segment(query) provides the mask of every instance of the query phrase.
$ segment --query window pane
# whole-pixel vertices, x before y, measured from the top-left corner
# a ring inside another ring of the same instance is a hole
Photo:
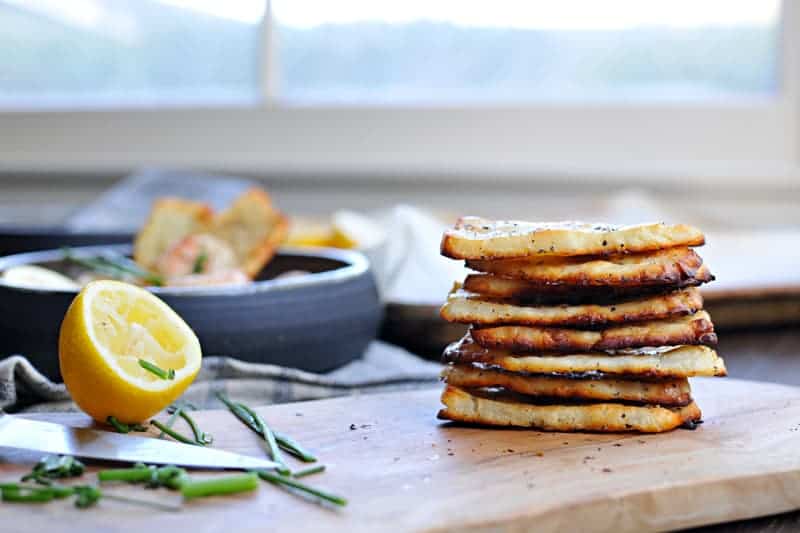
[[[0,106],[10,107],[52,105],[182,104],[236,102],[255,99],[257,92],[258,23],[265,5],[263,0],[227,0],[223,2],[180,0],[0,0]]]
[[[278,32],[281,97],[293,103],[431,103],[543,101],[681,101],[763,97],[776,93],[780,2],[776,0],[672,0],[559,0],[427,1],[379,2],[363,0],[273,0]]]

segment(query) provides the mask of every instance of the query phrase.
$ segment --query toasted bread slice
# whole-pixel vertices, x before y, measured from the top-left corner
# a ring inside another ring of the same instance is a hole
[[[567,304],[576,305],[585,303],[608,304],[662,294],[686,287],[694,287],[713,279],[705,264],[700,266],[693,277],[687,278],[673,284],[663,285],[637,285],[629,284],[622,286],[581,285],[540,283],[523,280],[506,278],[489,274],[471,274],[466,277],[463,286],[465,290],[492,298],[511,299],[519,302],[544,305],[553,304]]]
[[[701,412],[694,402],[682,407],[638,406],[616,403],[554,404],[541,404],[531,403],[520,397],[502,392],[467,390],[448,385],[443,392],[441,400],[446,407],[439,411],[437,418],[480,425],[526,427],[549,431],[572,432],[576,431],[595,432],[635,432],[654,433],[672,430],[682,425],[701,420]]]
[[[448,346],[442,356],[443,362],[459,364],[480,363],[490,366],[495,366],[511,372],[519,372],[537,374],[574,374],[599,373],[620,376],[633,376],[651,378],[678,378],[704,376],[723,376],[727,374],[724,362],[713,349],[705,346],[685,346],[650,348],[620,351],[612,354],[605,352],[590,352],[571,354],[563,354],[519,355],[507,350],[489,349],[480,346],[467,334],[464,338]]]
[[[702,246],[705,241],[704,235],[696,228],[685,225],[669,225],[662,223],[651,223],[627,226],[616,226],[604,224],[591,224],[574,221],[547,223],[493,220],[470,216],[460,218],[454,228],[445,231],[441,244],[441,254],[454,259],[482,260],[536,256],[556,256],[601,255],[650,251],[679,246]]]
[[[510,303],[504,300],[490,298],[463,290],[456,290],[451,293],[441,310],[441,315],[446,321],[485,326],[512,325],[593,327],[628,322],[651,320],[695,313],[703,307],[703,300],[698,289],[690,288],[665,294],[609,305],[561,305],[539,306]]]
[[[256,277],[261,270],[275,254],[278,247],[287,237],[289,227],[287,218],[279,211],[272,206],[269,195],[260,189],[251,189],[240,197],[225,211],[215,218],[208,232],[228,243],[233,248],[241,268],[251,279]]]
[[[613,350],[653,346],[682,345],[717,345],[717,338],[710,317],[704,310],[691,315],[642,322],[613,325],[601,330],[590,330],[532,326],[512,326],[476,327],[472,329],[472,336],[476,342],[487,348],[501,348],[519,352],[553,352],[570,353],[595,350]]]
[[[677,247],[653,252],[602,257],[540,257],[492,261],[476,260],[467,262],[468,268],[506,278],[526,280],[540,284],[562,284],[580,286],[607,286],[618,287],[680,284],[690,279],[709,281],[713,278],[707,270],[701,271],[703,262],[701,257],[690,248]]]
[[[206,231],[213,218],[213,211],[207,204],[174,198],[163,198],[154,202],[153,207],[146,223],[137,236],[134,243],[134,260],[140,265],[152,271],[157,271],[159,259],[174,246],[188,236]]]
[[[554,375],[530,375],[513,373],[494,368],[475,365],[456,365],[446,367],[442,373],[442,378],[447,384],[466,389],[499,387],[522,394],[535,397],[587,400],[622,401],[673,406],[684,406],[692,401],[689,381],[685,378],[645,381],[605,377],[579,378]]]

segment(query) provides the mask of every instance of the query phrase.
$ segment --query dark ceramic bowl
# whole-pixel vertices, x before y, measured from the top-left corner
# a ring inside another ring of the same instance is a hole
[[[154,287],[150,289],[182,316],[197,334],[205,355],[224,355],[251,362],[288,366],[316,372],[331,370],[360,357],[377,332],[382,312],[375,283],[366,258],[361,253],[332,249],[284,248],[251,285],[233,287]],[[44,374],[55,380],[60,380],[57,350],[57,338],[62,319],[77,291],[39,290],[11,286],[0,281],[0,356],[23,353]],[[66,268],[60,250],[19,254],[0,258],[0,271],[19,265],[34,264],[62,271]],[[111,250],[124,254],[130,252],[130,245],[73,248],[74,256],[93,255]],[[282,273],[299,270],[309,273],[275,279]]]
[[[0,225],[0,257],[12,254],[41,250],[49,250],[67,246],[74,247],[107,244],[119,244],[130,243],[134,237],[130,234],[122,233],[84,232],[70,232],[61,228],[49,227],[31,227],[9,226]]]

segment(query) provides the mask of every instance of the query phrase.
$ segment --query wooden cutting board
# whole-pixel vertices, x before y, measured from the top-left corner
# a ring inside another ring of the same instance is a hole
[[[154,511],[108,500],[91,510],[77,510],[67,501],[32,507],[21,504],[0,504],[3,531],[75,530],[166,531],[274,530],[293,531],[441,531],[445,530],[584,531],[636,531],[681,528],[782,512],[800,507],[800,388],[733,380],[693,380],[697,399],[704,412],[705,423],[694,431],[680,430],[660,435],[612,435],[545,433],[521,430],[496,430],[461,427],[437,421],[438,389],[271,406],[259,409],[270,424],[290,434],[314,450],[329,467],[328,472],[306,479],[311,483],[350,497],[350,505],[343,510],[324,509],[265,484],[255,494],[190,502],[179,512]],[[243,453],[262,454],[258,440],[226,411],[197,412],[201,427],[215,434],[215,446]],[[1,456],[0,480],[14,479],[27,469],[36,456],[6,452]],[[113,487],[116,492],[126,491],[141,497],[177,502],[175,493],[131,487]],[[39,415],[46,419],[77,425],[90,425],[83,415]]]

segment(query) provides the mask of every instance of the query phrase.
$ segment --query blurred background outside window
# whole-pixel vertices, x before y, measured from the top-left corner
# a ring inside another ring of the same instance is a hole
[[[663,1],[609,0],[602,2],[566,1],[455,1],[275,0],[270,7],[261,0],[0,0],[0,108],[251,105],[269,100],[279,105],[411,105],[464,106],[493,104],[572,103],[732,102],[775,97],[780,87],[780,1]]]

